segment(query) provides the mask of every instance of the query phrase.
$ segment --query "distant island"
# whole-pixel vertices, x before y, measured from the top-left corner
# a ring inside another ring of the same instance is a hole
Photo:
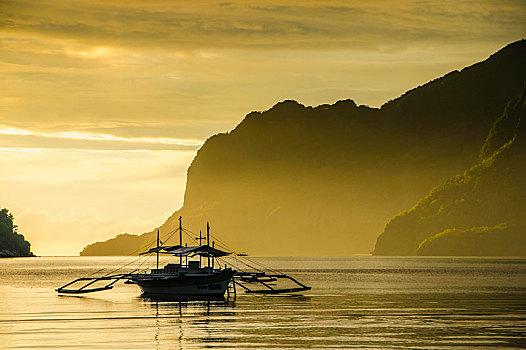
[[[209,220],[214,231],[219,233],[225,243],[254,255],[345,255],[371,252],[377,239],[374,255],[392,255],[439,254],[438,243],[460,236],[465,237],[514,230],[522,221],[485,220],[465,226],[447,225],[425,226],[432,223],[431,219],[413,221],[410,209],[438,185],[458,181],[465,183],[468,177],[456,177],[480,160],[480,166],[465,176],[473,178],[499,159],[500,148],[511,140],[510,127],[505,136],[500,131],[489,138],[488,130],[501,127],[494,123],[510,101],[519,95],[526,79],[526,40],[521,40],[505,47],[484,61],[446,75],[409,91],[378,108],[357,105],[352,99],[310,108],[290,99],[279,103],[267,111],[250,113],[232,132],[212,136],[199,150],[188,171],[183,207],[172,215],[160,228],[161,234],[173,231],[177,225],[177,218],[183,215],[185,226],[198,231]],[[153,231],[140,235],[121,235],[113,239],[87,246],[80,255],[117,255],[128,254],[155,237]],[[500,200],[501,186],[488,186],[487,190],[496,192],[479,200]],[[498,166],[488,172],[506,171],[507,167]],[[447,184],[448,192],[461,187]],[[451,216],[439,216],[441,220],[449,220]],[[525,178],[518,177],[513,179],[523,183]],[[502,255],[517,253],[503,250]],[[475,190],[482,185],[473,182]],[[465,211],[474,207],[466,204]],[[429,196],[429,204],[436,202]],[[472,254],[467,249],[461,254]]]
[[[18,233],[18,227],[14,223],[14,216],[5,208],[0,210],[0,258],[11,257],[30,257],[34,256],[30,249],[30,243],[25,240],[24,236]]]

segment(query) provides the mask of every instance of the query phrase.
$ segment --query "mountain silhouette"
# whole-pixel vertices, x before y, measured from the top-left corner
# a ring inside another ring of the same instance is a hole
[[[162,234],[175,230],[178,216],[184,216],[184,226],[197,232],[210,220],[214,232],[229,246],[254,254],[285,255],[340,255],[370,252],[379,233],[391,217],[410,208],[433,188],[477,161],[488,132],[508,101],[519,94],[526,78],[526,40],[521,40],[505,47],[484,61],[454,72],[409,91],[379,108],[359,106],[351,99],[312,108],[288,99],[263,112],[252,112],[231,132],[213,136],[206,141],[189,167],[183,207],[172,215],[160,228]],[[108,249],[110,243],[100,242],[87,246],[80,255],[126,254],[130,251],[119,251],[117,247],[138,247],[137,237],[126,235],[111,243],[117,249]],[[153,239],[154,230],[139,237],[141,244]]]

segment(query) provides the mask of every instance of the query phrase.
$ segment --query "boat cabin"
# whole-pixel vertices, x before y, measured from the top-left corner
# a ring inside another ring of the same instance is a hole
[[[166,265],[162,268],[156,269],[151,269],[149,274],[167,274],[174,275],[174,274],[178,275],[183,274],[208,274],[213,273],[215,269],[211,267],[205,266],[201,267],[201,262],[198,260],[188,261],[187,265],[182,265],[178,263],[170,263]]]

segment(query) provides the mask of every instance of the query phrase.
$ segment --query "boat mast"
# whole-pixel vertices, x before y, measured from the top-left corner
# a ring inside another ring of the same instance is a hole
[[[200,229],[199,238],[199,246],[203,245],[202,244],[201,241],[202,243],[202,232]],[[203,256],[199,255],[199,259],[200,265],[199,264],[200,268],[202,264],[202,257]]]
[[[209,222],[207,222],[207,254],[207,266],[210,267],[210,263],[209,244],[210,244],[209,239],[209,233],[210,229]]]
[[[182,216],[180,216],[179,219],[179,244],[182,248]],[[179,258],[181,267],[182,265],[182,254],[179,255],[180,259]]]
[[[158,271],[159,267],[159,241],[160,243],[159,234],[159,229],[158,227],[157,234],[157,242],[156,259],[156,268]]]

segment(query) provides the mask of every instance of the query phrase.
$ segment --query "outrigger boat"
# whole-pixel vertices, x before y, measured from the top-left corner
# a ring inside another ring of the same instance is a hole
[[[179,231],[179,245],[161,245],[158,229],[156,246],[140,254],[141,257],[151,254],[156,254],[156,268],[139,272],[141,265],[130,272],[115,274],[121,268],[99,276],[90,276],[78,278],[55,290],[60,294],[81,294],[112,289],[118,281],[124,280],[126,284],[135,284],[140,287],[143,297],[173,297],[180,298],[209,297],[224,297],[225,293],[236,295],[236,286],[240,287],[247,293],[270,294],[293,293],[312,289],[284,273],[264,268],[260,263],[258,268],[253,266],[256,262],[247,263],[248,257],[241,259],[230,251],[216,248],[214,241],[210,246],[210,227],[207,222],[206,244],[201,244],[204,239],[200,232],[198,238],[196,234],[182,227],[182,217],[179,217],[179,228],[170,235],[166,240],[173,236],[175,232]],[[178,263],[169,263],[159,269],[159,260],[161,254],[179,258]],[[193,246],[183,245],[183,232],[189,235],[192,240],[200,243]],[[219,259],[230,255],[236,262],[231,261],[227,264],[223,264]],[[281,286],[288,281],[288,286]]]

